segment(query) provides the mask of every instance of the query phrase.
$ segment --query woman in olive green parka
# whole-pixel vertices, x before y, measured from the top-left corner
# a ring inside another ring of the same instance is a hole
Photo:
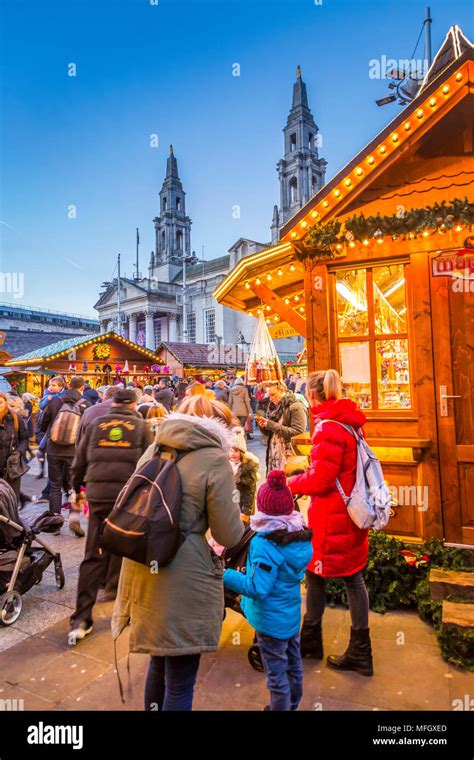
[[[155,442],[143,456],[138,466],[152,456],[156,445],[188,452],[177,464],[182,487],[181,530],[185,532],[202,515],[195,528],[182,545],[171,563],[154,574],[144,565],[124,558],[112,622],[113,640],[130,623],[130,651],[152,655],[145,693],[145,710],[191,710],[193,691],[201,654],[217,650],[222,627],[224,605],[222,561],[211,552],[205,536],[208,528],[217,543],[230,548],[239,542],[243,532],[233,474],[228,458],[231,414],[222,403],[203,397],[193,397],[186,400],[178,413],[173,413],[163,421],[157,431]]]

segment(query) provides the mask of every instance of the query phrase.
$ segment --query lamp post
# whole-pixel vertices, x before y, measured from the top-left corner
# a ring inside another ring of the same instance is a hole
[[[187,318],[187,276],[186,265],[191,264],[193,265],[200,262],[201,260],[197,258],[194,250],[191,254],[183,252],[182,260],[183,266],[182,293],[182,342],[187,343],[188,331],[187,327],[188,323]]]

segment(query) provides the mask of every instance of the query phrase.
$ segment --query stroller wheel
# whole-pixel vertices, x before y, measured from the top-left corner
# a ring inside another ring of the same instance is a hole
[[[22,611],[22,597],[16,590],[11,592],[7,592],[0,597],[0,622],[5,626],[11,625],[17,621]]]
[[[62,589],[64,587],[65,583],[65,575],[61,564],[56,564],[55,567],[55,576],[56,584],[58,589]]]
[[[247,654],[248,660],[250,664],[256,671],[260,672],[264,672],[264,669],[258,644],[253,644],[249,649]]]

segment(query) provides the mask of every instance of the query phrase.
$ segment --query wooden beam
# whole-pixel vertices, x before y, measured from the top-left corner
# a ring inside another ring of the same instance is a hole
[[[306,338],[307,334],[306,320],[298,314],[275,293],[263,283],[258,284],[254,282],[251,285],[252,291],[258,296],[260,300],[271,308],[281,319],[289,324],[301,335]]]
[[[432,568],[430,572],[429,579],[431,599],[440,600],[450,595],[463,597],[467,600],[474,600],[474,573],[470,572],[447,570],[439,568]]]

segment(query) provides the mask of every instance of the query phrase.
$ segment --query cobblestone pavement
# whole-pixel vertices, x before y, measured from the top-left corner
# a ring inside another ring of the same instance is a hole
[[[126,704],[120,702],[110,629],[113,602],[97,602],[94,613],[95,621],[93,633],[75,648],[69,648],[67,642],[69,617],[74,607],[78,572],[84,549],[84,541],[69,534],[66,523],[59,536],[47,536],[47,542],[61,553],[66,576],[66,585],[61,591],[56,588],[53,570],[47,569],[41,583],[25,595],[23,611],[17,623],[9,628],[0,628],[0,709],[13,705],[26,710],[142,710],[144,680],[148,662],[147,656],[133,654],[130,659],[130,683],[127,677],[128,632],[124,632],[116,644],[119,670],[126,689]],[[375,677],[365,678],[353,673],[339,673],[326,668],[323,662],[304,660],[305,686],[301,710],[452,710],[452,701],[473,693],[474,677],[443,662],[432,629],[421,621],[415,612],[397,612],[384,615],[371,614],[370,621],[373,642]],[[202,656],[194,706],[198,710],[261,710],[268,701],[264,676],[250,668],[246,654],[253,638],[253,631],[242,617],[233,612],[227,612],[218,653]],[[327,652],[343,652],[349,633],[349,618],[346,609],[328,608],[324,620],[324,639]],[[43,482],[35,479],[35,468],[24,478],[24,491],[31,496],[40,492]],[[250,444],[263,462],[263,446],[258,439]],[[31,504],[26,510],[44,509],[47,505]]]

